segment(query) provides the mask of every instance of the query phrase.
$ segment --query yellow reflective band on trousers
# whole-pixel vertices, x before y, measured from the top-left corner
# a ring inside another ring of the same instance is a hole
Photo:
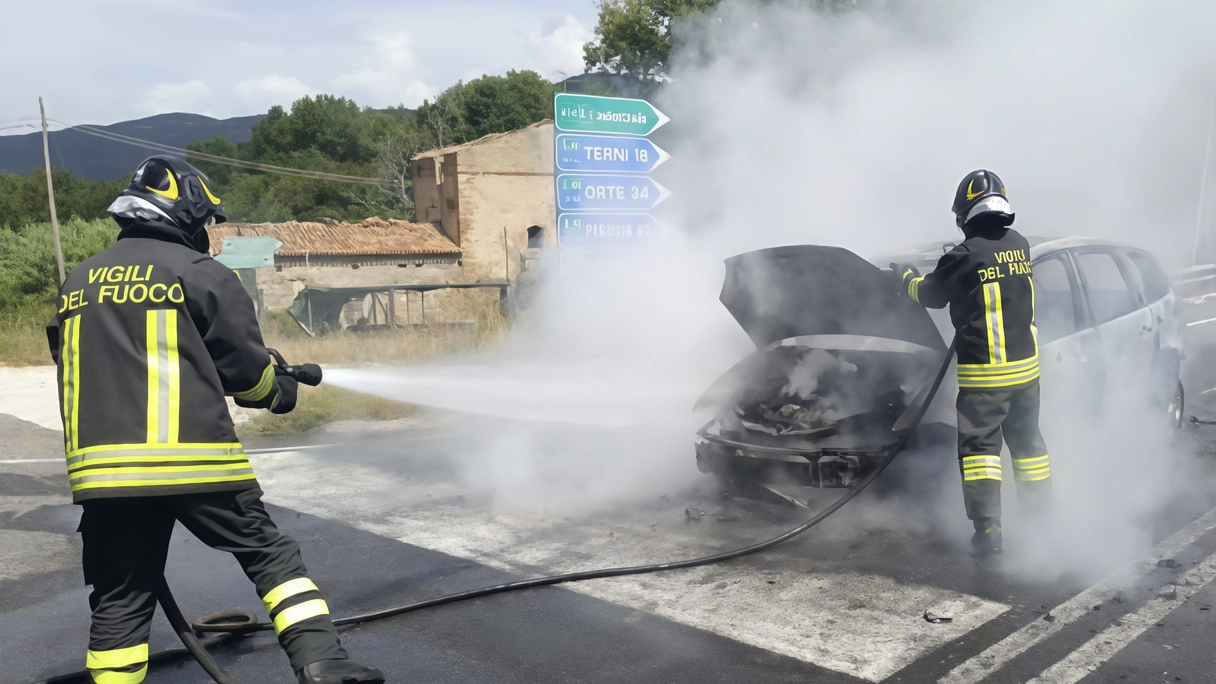
[[[284,609],[273,620],[276,636],[293,625],[304,620],[323,615],[328,615],[329,611],[326,602],[321,599],[315,599]]]
[[[96,446],[78,450],[69,454],[67,460],[70,484],[73,492],[86,489],[124,487],[136,487],[220,483],[256,479],[252,467],[239,443],[216,444],[127,444]]]
[[[273,365],[268,364],[262,374],[258,383],[251,389],[241,392],[233,393],[232,396],[243,401],[257,402],[262,400],[270,393],[273,388],[275,375]]]
[[[990,362],[994,364],[1004,363],[1007,359],[1000,286],[999,282],[984,284],[985,314]]]
[[[92,681],[98,684],[137,684],[144,680],[147,670],[147,662],[150,650],[146,643],[133,647],[104,651],[88,650],[86,660],[86,667],[89,671]]]
[[[177,335],[177,320],[178,312],[174,309],[147,310],[146,331],[148,378],[147,429],[147,443],[169,444],[178,442],[180,405],[180,364]]]
[[[91,671],[90,675],[94,684],[141,684],[145,679],[147,672],[147,665],[145,665],[134,672],[98,671]]]
[[[1013,464],[1016,481],[1040,481],[1050,479],[1050,460],[1048,454],[1043,456],[1021,459],[1013,458]]]
[[[1036,350],[1035,355],[1027,359],[996,364],[958,364],[958,380],[960,388],[977,389],[984,389],[1012,387],[1030,382],[1040,377],[1039,357]]]
[[[989,480],[1001,481],[1001,460],[999,455],[963,456],[961,460],[964,481]]]
[[[284,599],[310,591],[320,591],[309,578],[299,578],[284,582],[267,593],[262,599],[266,612],[271,613]]]
[[[63,399],[62,409],[66,450],[70,452],[78,447],[80,375],[80,344],[80,315],[64,319],[62,330],[63,346],[61,351],[62,371],[60,380]]]

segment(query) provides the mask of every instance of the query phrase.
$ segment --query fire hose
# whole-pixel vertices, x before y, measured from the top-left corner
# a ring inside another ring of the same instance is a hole
[[[958,337],[952,342],[922,404],[917,409],[912,422],[886,450],[886,454],[873,470],[837,500],[806,521],[772,538],[741,548],[708,556],[671,562],[581,571],[504,583],[445,595],[405,605],[332,620],[335,626],[362,624],[447,604],[514,591],[578,581],[643,574],[711,565],[767,550],[800,535],[829,517],[866,489],[907,446],[938,392],[953,358]],[[150,655],[149,664],[190,654],[217,684],[237,684],[223,670],[206,649],[232,638],[274,629],[272,623],[260,621],[249,611],[236,610],[213,614],[187,625],[166,582],[158,600],[185,648],[157,652]],[[270,350],[277,363],[276,372],[294,377],[299,381],[313,386],[321,381],[321,369],[313,363],[290,367],[277,351]],[[88,671],[80,671],[40,681],[34,684],[54,684],[88,680]],[[198,639],[200,634],[215,634],[207,639]]]

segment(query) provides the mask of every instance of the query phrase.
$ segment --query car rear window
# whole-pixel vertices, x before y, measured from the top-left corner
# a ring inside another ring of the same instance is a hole
[[[1128,255],[1140,274],[1145,290],[1145,297],[1147,302],[1155,302],[1169,294],[1170,288],[1170,281],[1160,266],[1152,256],[1145,252],[1131,251]]]
[[[1051,257],[1033,264],[1033,277],[1035,300],[1035,319],[1041,343],[1048,343],[1074,333],[1080,329],[1074,301],[1073,282],[1069,275],[1070,267],[1062,257]]]
[[[1086,284],[1095,324],[1101,324],[1115,319],[1132,312],[1137,308],[1134,296],[1118,265],[1113,254],[1106,252],[1081,252],[1076,255],[1077,262]]]

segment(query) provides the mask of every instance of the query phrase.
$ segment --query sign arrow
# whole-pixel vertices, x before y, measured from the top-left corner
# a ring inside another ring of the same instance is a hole
[[[647,173],[671,158],[669,154],[647,139],[643,138],[620,136],[605,136],[570,134],[560,134],[556,138],[555,162],[558,169],[565,171]]]
[[[555,125],[558,130],[570,132],[588,132],[644,136],[648,135],[669,121],[669,118],[648,102],[637,99],[602,97],[578,94],[558,93],[555,97]]]
[[[622,210],[627,211],[646,211],[652,209],[671,195],[670,191],[650,178],[642,176],[586,174],[561,174],[556,179],[558,209],[564,211]]]

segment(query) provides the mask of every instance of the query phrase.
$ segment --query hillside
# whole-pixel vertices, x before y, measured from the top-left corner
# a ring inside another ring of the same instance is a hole
[[[136,165],[154,152],[149,150],[92,136],[75,130],[63,130],[50,133],[52,165],[67,169],[82,177],[94,180],[116,180],[133,171]],[[192,142],[223,136],[231,142],[244,142],[250,140],[252,127],[265,116],[257,115],[220,120],[198,114],[172,113],[96,127],[103,130],[182,148]],[[27,174],[34,169],[44,167],[41,131],[22,135],[0,136],[0,172]]]

